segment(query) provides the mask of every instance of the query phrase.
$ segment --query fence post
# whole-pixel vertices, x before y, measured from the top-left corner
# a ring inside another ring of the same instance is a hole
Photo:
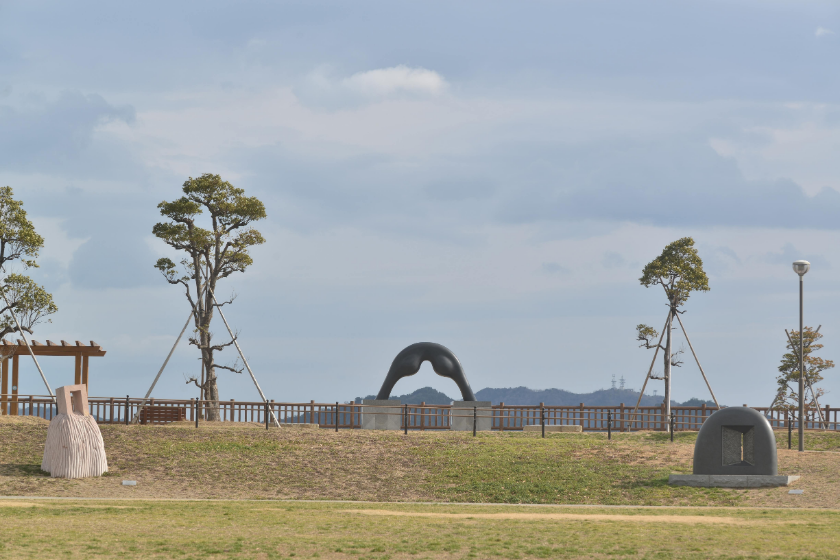
[[[130,405],[129,400],[129,395],[126,396],[125,411],[125,424],[128,425],[129,423],[129,409]]]
[[[199,425],[199,420],[201,408],[201,398],[198,398],[196,402],[196,407],[195,424],[195,428],[198,429]]]
[[[584,426],[584,403],[580,403],[580,412],[579,414],[580,424],[583,432]]]
[[[500,402],[500,430],[503,431],[505,430],[505,425],[504,402]]]
[[[404,404],[404,434],[407,435],[408,433],[408,426],[409,422],[408,415],[408,403]]]
[[[620,403],[620,432],[624,432],[625,430],[625,413],[624,409],[625,407],[624,403]]]
[[[338,432],[339,430],[339,426],[338,411],[339,403],[337,400],[336,404],[335,413],[335,431]]]
[[[612,439],[611,438],[612,418],[611,411],[608,411],[607,426],[608,436],[608,440]]]
[[[544,403],[540,402],[540,408],[541,428],[542,438],[545,438],[545,414]]]

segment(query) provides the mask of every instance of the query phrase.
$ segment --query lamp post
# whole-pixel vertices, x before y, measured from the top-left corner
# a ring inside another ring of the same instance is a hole
[[[799,313],[799,336],[800,340],[799,351],[799,365],[800,365],[798,413],[798,436],[799,440],[798,449],[800,452],[804,451],[804,392],[805,388],[804,377],[804,343],[803,310],[803,283],[804,275],[810,270],[810,262],[803,260],[798,260],[793,263],[793,270],[798,274],[800,279],[799,288],[799,298],[800,302]]]

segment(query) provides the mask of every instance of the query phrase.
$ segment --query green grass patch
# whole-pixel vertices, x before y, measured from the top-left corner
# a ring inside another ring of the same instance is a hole
[[[840,511],[789,511],[750,509],[650,509],[628,508],[617,509],[541,507],[378,505],[252,502],[36,501],[27,502],[0,501],[0,558],[121,558],[211,559],[222,558],[453,559],[488,558],[635,558],[701,559],[714,558],[836,558],[836,535],[840,533]]]
[[[821,451],[840,452],[840,432],[824,432],[808,431],[805,435],[805,449],[809,451]],[[785,430],[775,430],[777,449],[788,449],[788,432]],[[791,448],[798,451],[799,439],[797,430],[793,430],[791,434]]]
[[[739,495],[721,489],[702,489],[667,486],[668,474],[675,472],[691,472],[685,446],[694,442],[695,434],[676,434],[674,444],[663,434],[615,434],[611,441],[602,434],[556,434],[542,439],[539,434],[508,433],[484,434],[461,445],[441,445],[431,450],[424,450],[423,460],[439,474],[427,484],[436,495],[451,501],[467,502],[595,504],[616,505],[620,504],[651,505],[658,504],[737,505],[740,500]]]

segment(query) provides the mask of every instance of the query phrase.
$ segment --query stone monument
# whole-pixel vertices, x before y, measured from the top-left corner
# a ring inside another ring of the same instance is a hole
[[[760,412],[748,407],[730,407],[716,411],[702,425],[695,444],[692,475],[670,475],[668,484],[684,486],[719,487],[763,487],[786,486],[800,476],[778,476],[777,452],[774,433],[769,422]]]
[[[89,414],[86,385],[73,385],[56,388],[56,394],[58,413],[51,421],[48,429],[41,469],[47,472],[53,477],[70,478],[80,478],[101,476],[108,468],[103,439],[95,419]]]

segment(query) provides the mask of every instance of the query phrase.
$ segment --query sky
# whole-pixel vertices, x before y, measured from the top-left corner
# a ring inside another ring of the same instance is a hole
[[[691,295],[681,319],[719,401],[726,404],[770,405],[787,329],[798,328],[798,279],[790,263],[805,258],[813,264],[805,279],[805,324],[822,327],[825,359],[840,359],[840,157],[840,6],[836,2],[764,0],[454,2],[330,1],[74,2],[0,0],[0,184],[12,187],[46,242],[33,277],[51,291],[59,308],[51,323],[36,326],[35,340],[97,341],[108,353],[91,361],[90,393],[94,396],[144,395],[190,314],[185,297],[152,267],[160,256],[179,257],[151,234],[160,201],[177,199],[187,178],[214,172],[265,203],[268,219],[257,223],[267,242],[253,250],[254,266],[221,282],[217,293],[237,295],[225,312],[267,397],[280,401],[344,401],[377,392],[395,355],[411,342],[430,341],[446,345],[460,358],[473,389],[522,386],[586,392],[610,386],[613,375],[640,389],[653,353],[637,346],[635,326],[644,322],[661,331],[667,310],[662,292],[639,285],[642,268],[675,239],[692,236],[710,279],[710,292]],[[200,373],[197,350],[181,343],[152,394],[159,398],[191,398],[198,390],[184,381]],[[674,341],[686,351],[672,381],[675,400],[709,396],[681,332]],[[396,384],[397,395],[428,385],[457,398],[457,387],[424,365],[419,373]],[[219,372],[222,399],[259,400],[248,375]],[[53,387],[73,383],[71,358],[42,358],[43,370]],[[45,394],[32,363],[21,362],[21,393]],[[840,405],[840,371],[827,371],[823,404]],[[231,365],[237,356],[228,348],[219,359]],[[662,395],[662,381],[647,386]]]

